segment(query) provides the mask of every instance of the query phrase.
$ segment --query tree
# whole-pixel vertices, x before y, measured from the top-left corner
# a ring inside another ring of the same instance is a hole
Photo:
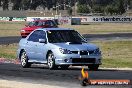
[[[78,4],[82,5],[86,4],[86,1],[88,0],[78,0]]]
[[[12,10],[20,10],[22,6],[21,5],[22,0],[12,0],[13,4]]]
[[[122,14],[125,13],[125,7],[124,2],[125,4],[124,0],[115,0],[114,2],[113,0],[112,6],[115,7],[116,6],[118,10],[118,14]]]
[[[125,13],[126,9],[125,5],[126,1],[124,0],[116,0],[114,1],[110,4],[106,6],[104,11],[106,15],[110,14],[111,15],[115,15],[120,14],[120,15],[124,13]]]
[[[1,0],[3,4],[3,6],[2,4],[3,10],[8,10],[9,0]]]
[[[77,12],[80,13],[90,13],[90,10],[88,6],[84,4],[85,5],[78,5],[78,7]]]
[[[4,10],[8,10],[9,1],[10,2],[14,3],[13,4],[12,10],[28,10],[28,9],[32,10],[36,10],[37,7],[40,6],[44,8],[48,8],[48,11],[49,10],[54,7],[59,6],[58,9],[62,10],[66,9],[64,10],[69,10],[69,8],[65,6],[68,5],[72,8],[75,4],[77,1],[78,5],[78,12],[90,13],[88,12],[92,11],[98,13],[96,12],[103,13],[103,12],[111,14],[115,14],[115,10],[117,14],[121,14],[125,13],[126,10],[132,9],[132,0],[0,0],[0,5],[3,9]]]
[[[92,10],[94,11],[92,12],[99,13],[104,13],[104,7],[99,5],[95,5],[96,6],[93,6]]]
[[[46,5],[49,11],[53,6],[52,5],[52,0],[46,0],[47,4],[46,2]],[[62,0],[60,0],[60,1],[61,1]]]
[[[21,9],[24,10],[28,10],[30,7],[30,0],[22,0],[21,3]]]
[[[68,8],[68,12],[69,16],[72,16],[72,8]]]
[[[0,7],[2,6],[2,2],[1,4],[2,0],[0,0]]]
[[[111,5],[107,5],[104,10],[105,14],[108,15],[112,15],[120,13],[119,12],[117,7],[115,5],[115,7]]]
[[[130,9],[132,9],[132,1],[130,1]]]
[[[123,0],[119,0],[119,5],[118,9],[120,10],[119,13],[120,14],[126,13],[125,12],[124,1]]]

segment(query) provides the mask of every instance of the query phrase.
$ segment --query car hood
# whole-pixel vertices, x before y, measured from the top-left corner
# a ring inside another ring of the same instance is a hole
[[[53,45],[59,46],[57,47],[67,49],[73,51],[86,50],[94,50],[98,48],[95,44],[88,43],[76,44],[62,43],[56,43]]]
[[[27,26],[29,27],[25,27],[21,30],[32,30],[32,31],[38,28],[42,28],[39,26],[30,26],[32,27]]]

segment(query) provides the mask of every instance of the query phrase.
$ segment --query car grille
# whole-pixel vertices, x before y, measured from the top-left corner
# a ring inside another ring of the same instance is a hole
[[[88,55],[88,51],[80,51],[80,55]]]
[[[80,51],[80,55],[87,55],[94,54],[94,51]],[[78,51],[70,51],[74,54],[78,54]]]
[[[72,58],[72,63],[95,63],[95,58]]]

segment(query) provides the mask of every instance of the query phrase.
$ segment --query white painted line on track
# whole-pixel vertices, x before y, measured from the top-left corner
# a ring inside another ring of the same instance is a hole
[[[5,80],[0,79],[0,88],[67,88],[65,87],[53,86],[51,85],[39,84],[28,83],[22,82],[13,81]]]

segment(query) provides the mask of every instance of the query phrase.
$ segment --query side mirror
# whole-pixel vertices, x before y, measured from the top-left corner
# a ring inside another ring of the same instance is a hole
[[[39,39],[39,43],[46,43],[46,39]]]

